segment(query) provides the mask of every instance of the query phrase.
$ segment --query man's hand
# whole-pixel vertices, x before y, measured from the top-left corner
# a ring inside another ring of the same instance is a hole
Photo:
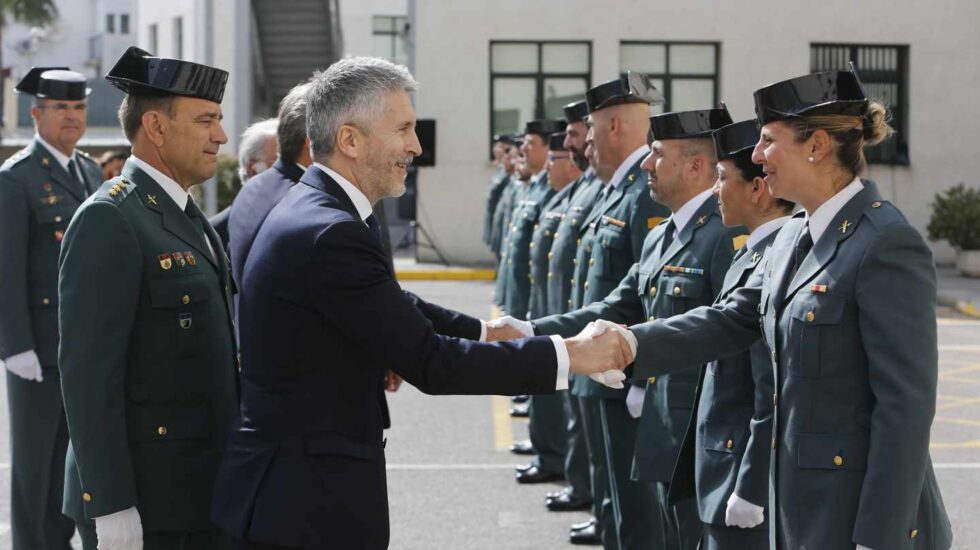
[[[726,517],[725,521],[727,526],[743,528],[752,528],[761,524],[764,520],[764,508],[751,503],[741,498],[733,492],[727,502]]]
[[[519,320],[511,316],[505,316],[486,323],[486,342],[492,342],[527,338],[535,336],[530,322]]]
[[[8,357],[4,362],[7,370],[16,375],[26,380],[39,382],[43,381],[42,371],[39,359],[34,350],[30,350]]]
[[[580,333],[572,338],[565,339],[570,361],[570,371],[574,374],[590,375],[610,371],[621,371],[629,364],[633,362],[634,355],[627,337],[619,332],[626,329],[605,321],[591,323]]]
[[[387,370],[385,378],[385,388],[387,392],[393,393],[398,391],[403,382],[403,378],[397,374],[390,370]]]
[[[99,550],[143,550],[143,532],[140,517],[137,508],[133,507],[125,510],[104,516],[94,518]]]
[[[631,386],[628,392],[626,400],[626,406],[631,417],[635,419],[640,418],[641,416],[645,399],[645,389],[637,386]]]

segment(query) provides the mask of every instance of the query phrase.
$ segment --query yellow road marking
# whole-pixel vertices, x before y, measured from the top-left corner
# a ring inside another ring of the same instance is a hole
[[[940,416],[936,416],[933,421],[952,424],[972,426],[980,426],[980,420],[975,420],[952,417]]]
[[[962,406],[973,404],[980,403],[980,398],[968,398],[945,396],[940,396],[940,398],[950,399],[954,402],[937,406],[935,410],[946,410]]]
[[[929,448],[936,449],[975,449],[980,448],[980,440],[971,440],[958,443],[931,443]]]
[[[943,364],[957,363],[961,364],[968,365],[964,367],[952,368],[954,369],[943,370],[941,376],[952,374],[959,374],[967,372],[976,371],[980,370],[980,364],[969,362],[964,361],[960,362],[952,361],[947,361]]]
[[[513,443],[513,439],[512,420],[509,413],[510,401],[509,397],[495,395],[491,398],[494,429],[495,448],[498,450],[508,450]]]
[[[960,383],[973,384],[980,384],[980,380],[962,377],[952,376],[948,376],[940,375],[939,379],[944,381],[948,381]]]

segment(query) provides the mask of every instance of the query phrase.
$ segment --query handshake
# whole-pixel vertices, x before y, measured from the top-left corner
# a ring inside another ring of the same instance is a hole
[[[625,327],[603,320],[589,323],[577,336],[564,339],[565,348],[568,352],[570,372],[574,374],[587,375],[594,380],[607,386],[619,389],[624,387],[625,375],[622,370],[635,360],[637,345],[635,336]],[[510,316],[506,316],[486,323],[487,342],[526,338],[534,336],[531,322],[519,320]]]

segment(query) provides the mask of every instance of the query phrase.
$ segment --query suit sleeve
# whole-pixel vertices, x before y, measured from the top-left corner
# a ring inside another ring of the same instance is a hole
[[[93,498],[84,504],[87,517],[94,518],[126,509],[137,504],[135,480],[128,442],[125,412],[125,380],[130,334],[134,324],[139,298],[142,273],[141,255],[136,235],[114,204],[96,201],[85,205],[77,212],[66,233],[61,253],[59,278],[61,347],[58,354],[64,405],[82,489]]]
[[[427,302],[418,296],[408,291],[403,291],[405,295],[431,323],[435,332],[442,335],[473,340],[479,340],[482,332],[482,324],[480,320],[462,313],[444,308],[435,304]]]
[[[762,342],[755,342],[749,351],[754,389],[753,393],[754,409],[753,416],[749,423],[750,435],[739,467],[735,491],[740,497],[758,506],[768,507],[768,500],[773,413],[774,409],[773,397],[775,390],[774,375],[768,347]]]
[[[553,315],[532,321],[536,334],[558,335],[564,337],[574,336],[583,330],[590,322],[600,319],[606,320],[619,324],[626,324],[639,321],[643,318],[643,307],[637,293],[638,281],[638,264],[634,264],[619,285],[605,299],[569,313]]]
[[[10,176],[9,172],[3,171],[0,175],[0,359],[5,359],[17,354],[34,349],[34,345],[28,303],[27,271],[28,267],[29,219],[29,206],[22,184]]]
[[[916,514],[928,466],[930,429],[935,412],[938,370],[935,269],[930,251],[920,236],[910,225],[896,224],[886,228],[868,249],[859,271],[856,289],[859,329],[868,360],[869,381],[875,404],[872,413],[868,461],[855,523],[853,542],[875,549],[908,547],[908,531],[915,526]],[[902,299],[895,300],[894,289],[902,289]]]
[[[631,326],[631,330],[637,338],[638,344],[632,379],[637,380],[653,376],[657,376],[688,369],[719,358],[733,355],[744,350],[761,337],[758,311],[764,266],[760,263],[746,285],[732,292],[724,303],[711,306],[703,306],[677,316]]]
[[[437,335],[430,322],[391,276],[384,253],[366,227],[359,222],[343,221],[331,225],[318,236],[314,252],[311,297],[320,313],[369,360],[390,369],[424,392],[432,394],[490,394],[553,393],[556,387],[558,368],[556,347],[550,338],[541,337],[512,342],[487,344]]]

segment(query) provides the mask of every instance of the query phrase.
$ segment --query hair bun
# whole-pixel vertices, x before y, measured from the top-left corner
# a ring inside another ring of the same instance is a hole
[[[867,145],[874,145],[879,143],[891,136],[895,132],[889,123],[891,117],[890,113],[885,105],[878,101],[870,101],[867,110],[862,117],[863,126],[862,131],[863,137]]]

